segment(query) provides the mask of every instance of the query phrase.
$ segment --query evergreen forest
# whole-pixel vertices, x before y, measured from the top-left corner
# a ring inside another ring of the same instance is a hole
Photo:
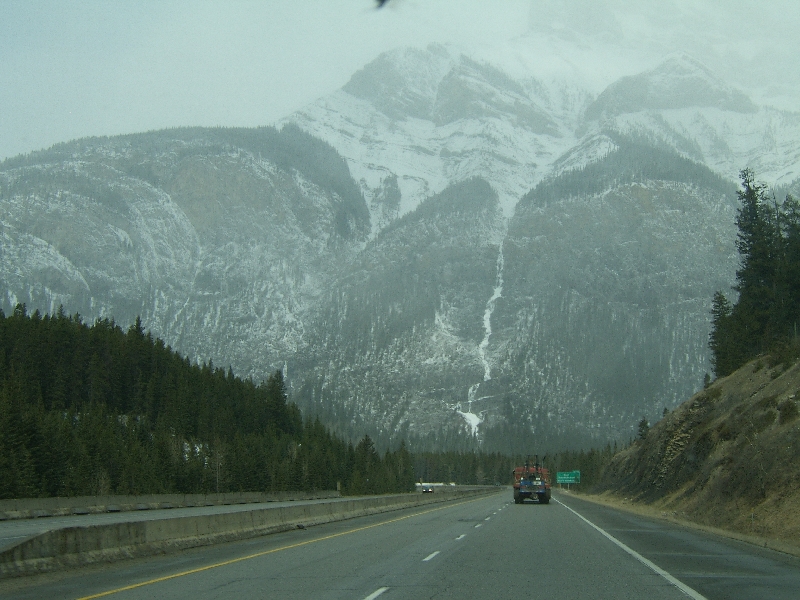
[[[345,495],[413,491],[415,480],[412,458],[402,443],[396,450],[380,453],[367,435],[354,445],[336,437],[316,419],[304,419],[296,406],[289,402],[282,373],[278,370],[259,386],[211,364],[195,365],[144,330],[139,319],[125,332],[111,320],[99,320],[89,327],[78,315],[66,316],[61,308],[55,315],[28,314],[24,305],[17,305],[10,317],[0,312],[0,498],[128,494],[238,492],[242,491],[341,490]]]
[[[513,467],[525,458],[470,451],[410,453],[402,441],[397,448],[381,452],[367,434],[355,444],[337,436],[317,418],[304,418],[297,406],[289,401],[282,371],[276,371],[261,385],[236,377],[233,372],[210,364],[195,365],[144,330],[139,319],[125,332],[112,320],[99,320],[88,326],[79,315],[29,313],[21,303],[8,317],[0,310],[0,498],[102,495],[340,490],[349,495],[413,492],[417,481],[508,485]]]
[[[709,342],[715,375],[719,377],[728,375],[749,361],[763,354],[771,354],[776,363],[787,363],[798,356],[798,321],[800,317],[800,203],[788,194],[781,204],[770,194],[766,185],[756,182],[753,172],[747,169],[740,172],[741,188],[738,192],[740,203],[736,220],[738,231],[736,244],[740,257],[740,266],[736,273],[736,283],[733,289],[739,294],[734,304],[720,291],[715,293],[712,305],[712,329]]]

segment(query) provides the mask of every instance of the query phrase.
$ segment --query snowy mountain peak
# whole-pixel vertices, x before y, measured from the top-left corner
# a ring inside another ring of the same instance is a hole
[[[443,126],[467,119],[480,119],[496,117],[513,120],[516,125],[540,134],[559,135],[558,126],[545,109],[537,104],[543,100],[528,92],[522,84],[496,67],[450,51],[442,45],[432,44],[425,49],[403,48],[384,53],[357,72],[343,88],[345,92],[372,105],[376,110],[393,120],[400,121],[411,118],[432,122],[437,126]]]
[[[514,125],[539,134],[559,136],[559,129],[557,123],[527,92],[521,83],[511,78],[500,69],[485,63],[480,63],[462,55],[439,84],[436,100],[431,117],[438,127],[466,119],[500,118],[511,121]]]
[[[634,76],[623,77],[606,88],[595,101],[587,108],[586,115],[587,120],[601,120],[625,114],[649,110],[679,109],[693,107],[708,107],[741,113],[752,113],[758,109],[746,95],[714,77],[712,73],[698,61],[685,54],[676,54],[668,57],[654,69]]]
[[[425,198],[446,188],[450,184],[482,175],[497,192],[506,217],[511,215],[518,199],[545,175],[538,166],[550,163],[574,143],[570,121],[574,114],[575,95],[530,79],[513,78],[498,67],[472,59],[437,44],[423,49],[413,48],[397,49],[383,54],[356,73],[343,88],[286,119],[335,146],[346,159],[355,180],[360,182],[371,211],[374,234],[394,219],[414,209]]]
[[[442,45],[432,44],[427,49],[409,48],[400,48],[382,54],[353,75],[342,90],[355,97],[367,101],[386,116],[395,119],[411,117],[429,120],[440,82],[453,65],[454,59]]]

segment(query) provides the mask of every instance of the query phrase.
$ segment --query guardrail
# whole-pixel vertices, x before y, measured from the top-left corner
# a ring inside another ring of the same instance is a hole
[[[402,494],[290,506],[281,506],[213,515],[193,516],[99,525],[61,528],[42,533],[0,553],[0,578],[19,576],[68,568],[99,562],[108,562],[259,536],[277,532],[439,502],[443,502],[498,492],[497,488],[470,488],[438,494]]]

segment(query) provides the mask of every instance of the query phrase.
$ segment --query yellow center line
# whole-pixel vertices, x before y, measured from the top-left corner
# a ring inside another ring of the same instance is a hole
[[[91,595],[82,597],[76,600],[89,600],[103,597],[138,588],[189,575],[267,555],[273,553],[335,538],[380,526],[389,524],[456,506],[486,498],[482,497],[466,500],[427,510],[382,522],[364,526],[314,539],[288,545],[209,565],[165,576]]]

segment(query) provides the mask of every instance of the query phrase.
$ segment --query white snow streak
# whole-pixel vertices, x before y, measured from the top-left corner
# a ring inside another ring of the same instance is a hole
[[[501,242],[497,262],[497,268],[496,285],[492,295],[487,302],[483,320],[485,335],[478,348],[479,354],[484,367],[484,381],[491,380],[491,367],[486,357],[486,350],[488,346],[491,333],[491,317],[495,307],[497,299],[502,296],[503,282],[503,270],[504,264],[503,247]]]
[[[479,356],[484,368],[484,381],[489,381],[491,377],[491,366],[486,356],[486,352],[492,331],[491,326],[491,319],[497,300],[502,296],[503,284],[503,273],[504,265],[503,246],[501,241],[498,252],[496,283],[492,295],[487,302],[483,318],[484,330],[484,337],[478,347]],[[474,384],[468,389],[468,411],[462,411],[459,403],[456,410],[464,419],[469,427],[472,435],[477,436],[478,425],[483,422],[483,417],[472,412],[472,406],[479,384]]]

